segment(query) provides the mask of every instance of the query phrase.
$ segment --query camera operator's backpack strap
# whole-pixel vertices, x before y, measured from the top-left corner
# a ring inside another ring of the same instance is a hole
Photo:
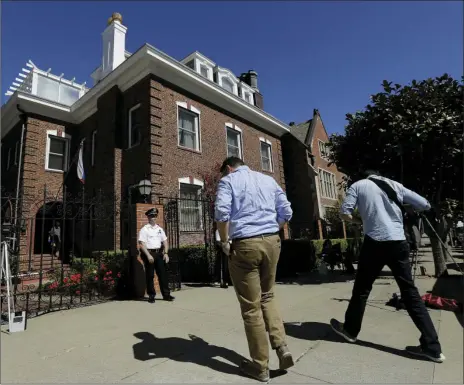
[[[403,205],[399,201],[396,193],[392,187],[388,183],[383,180],[371,178],[367,178],[374,183],[383,191],[387,194],[388,198],[396,204],[400,209],[402,213],[403,219],[404,231],[406,239],[410,245],[420,242],[420,237],[418,241],[412,228],[408,224],[405,217],[406,211]],[[413,249],[418,246],[411,247]]]
[[[393,188],[386,182],[380,179],[368,178],[371,182],[375,183],[379,188],[387,194],[388,198],[396,204],[400,209],[404,217],[405,211],[404,207],[399,201],[397,195]]]

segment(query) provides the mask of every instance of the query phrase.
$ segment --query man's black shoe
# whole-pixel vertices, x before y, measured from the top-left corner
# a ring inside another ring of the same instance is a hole
[[[219,286],[222,288],[226,288],[227,289],[228,288],[228,284],[227,283],[223,283]]]
[[[170,295],[166,297],[164,297],[165,302],[166,301],[167,301],[171,302],[174,301],[175,297],[174,297]]]
[[[155,296],[151,295],[150,295],[148,299],[148,302],[151,303],[155,303]]]

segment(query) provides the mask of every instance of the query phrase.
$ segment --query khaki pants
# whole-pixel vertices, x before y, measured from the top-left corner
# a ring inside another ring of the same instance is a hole
[[[277,266],[281,248],[281,241],[278,235],[259,237],[236,241],[232,242],[232,249],[229,259],[229,268],[231,279],[239,301],[251,358],[254,364],[261,370],[268,369],[269,353],[268,332],[272,349],[276,349],[286,344],[283,323],[274,298],[274,289]]]

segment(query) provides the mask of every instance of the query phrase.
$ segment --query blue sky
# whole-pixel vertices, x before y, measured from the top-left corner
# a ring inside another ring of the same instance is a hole
[[[399,83],[441,75],[446,72],[459,79],[463,73],[463,47],[462,2],[454,1],[328,2],[276,2],[215,1],[203,2],[134,2],[11,1],[1,3],[2,104],[5,100],[4,94],[28,59],[43,69],[53,68],[51,72],[92,85],[90,74],[101,62],[101,35],[112,12],[120,12],[127,27],[126,50],[133,52],[146,42],[180,60],[196,49],[222,66],[230,69],[237,75],[252,68],[258,72],[258,85],[264,97],[265,110],[285,122],[300,122],[311,118],[313,109],[319,108],[328,132],[342,132],[345,124],[345,114],[363,108],[369,101],[369,95],[381,91],[380,85],[384,78]]]

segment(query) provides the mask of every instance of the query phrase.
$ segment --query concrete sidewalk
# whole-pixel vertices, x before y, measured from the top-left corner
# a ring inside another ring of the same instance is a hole
[[[159,301],[154,305],[143,302],[114,302],[42,316],[29,321],[27,331],[10,335],[1,333],[1,383],[101,383],[112,382],[135,383],[149,382],[162,383],[227,383],[249,383],[254,381],[239,375],[237,366],[243,357],[248,357],[248,350],[238,305],[233,288],[196,288],[178,292],[174,303]],[[289,346],[298,362],[287,374],[272,378],[270,383],[463,383],[463,329],[453,313],[430,310],[431,316],[439,332],[447,362],[439,364],[413,359],[404,352],[404,346],[418,344],[418,332],[406,313],[384,305],[397,288],[392,278],[378,280],[373,290],[366,313],[359,343],[353,345],[341,342],[331,332],[327,323],[332,316],[342,319],[352,290],[352,283],[346,282],[297,285],[277,285],[277,296],[286,325]],[[418,278],[417,283],[423,294],[432,287],[434,279]],[[271,368],[277,368],[277,359],[272,353]]]

